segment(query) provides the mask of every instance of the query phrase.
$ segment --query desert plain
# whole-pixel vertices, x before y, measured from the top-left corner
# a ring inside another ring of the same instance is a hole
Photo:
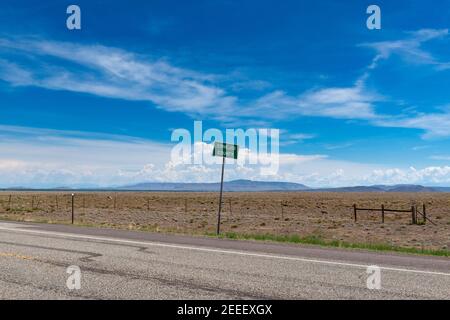
[[[221,230],[224,234],[241,235],[260,235],[312,237],[326,241],[340,241],[350,243],[380,244],[404,248],[412,248],[432,250],[448,250],[450,246],[450,193],[338,193],[316,192],[228,192],[224,194],[221,224]],[[185,192],[101,192],[73,191],[74,224],[146,231],[163,232],[197,235],[210,235],[215,233],[219,198],[217,193]],[[72,215],[72,191],[43,192],[5,191],[0,193],[0,219],[20,221],[55,223],[71,223]],[[353,204],[361,208],[381,208],[407,210],[416,205],[420,210],[425,203],[427,216],[432,222],[423,223],[422,216],[418,216],[419,224],[411,224],[411,213],[386,213],[384,224],[381,220],[381,212],[359,211],[357,221],[354,221]]]

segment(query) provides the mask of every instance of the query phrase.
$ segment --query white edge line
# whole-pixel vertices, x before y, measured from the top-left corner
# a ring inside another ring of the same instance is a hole
[[[0,226],[0,230],[36,234],[51,235],[66,238],[73,238],[93,240],[104,241],[116,243],[122,243],[152,246],[166,247],[171,248],[197,251],[239,255],[256,257],[287,260],[313,263],[352,267],[365,269],[371,265],[356,264],[332,261],[312,259],[303,258],[268,254],[262,254],[242,251],[226,250],[202,247],[187,246],[157,242],[137,241],[133,240],[117,239],[105,237],[100,237],[68,233],[21,229],[15,228],[9,228]],[[450,273],[401,268],[385,267],[379,267],[383,270],[393,271],[414,273],[445,276],[450,276]]]

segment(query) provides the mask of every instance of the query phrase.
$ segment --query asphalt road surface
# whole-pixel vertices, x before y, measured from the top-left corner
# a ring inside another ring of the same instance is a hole
[[[7,299],[450,299],[450,258],[444,258],[319,248],[315,247],[246,241],[239,241],[116,230],[40,224],[0,222],[0,299]],[[369,289],[367,285],[367,267],[373,265],[380,267],[381,289]],[[68,266],[78,266],[81,272],[80,289],[69,290],[67,280],[72,274],[67,273]]]

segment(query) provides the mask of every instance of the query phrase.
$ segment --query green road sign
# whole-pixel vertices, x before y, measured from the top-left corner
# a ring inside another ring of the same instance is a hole
[[[213,156],[222,157],[222,165],[221,180],[220,191],[219,206],[217,224],[217,235],[221,234],[220,233],[221,210],[222,209],[223,187],[225,160],[227,158],[238,159],[238,145],[228,144],[219,142],[215,142],[213,152]]]
[[[219,142],[215,142],[214,146],[213,155],[213,156],[230,158],[237,159],[238,157],[238,145],[228,144]]]

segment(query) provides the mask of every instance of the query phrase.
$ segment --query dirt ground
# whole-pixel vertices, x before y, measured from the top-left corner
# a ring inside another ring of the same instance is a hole
[[[319,193],[298,192],[300,193],[225,193],[222,216],[222,231],[240,234],[265,234],[311,236],[316,236],[326,240],[338,240],[355,243],[379,243],[405,247],[432,249],[447,249],[450,245],[450,194],[440,193]],[[218,193],[124,192],[76,192],[74,200],[75,223],[103,225],[109,227],[195,234],[211,233],[215,231],[218,203]],[[71,194],[66,192],[0,192],[0,218],[25,221],[45,221],[66,223],[71,220]],[[359,212],[357,223],[353,219],[353,203],[359,207],[380,208],[382,204],[389,209],[410,209],[412,205],[426,205],[427,215],[436,225],[428,222],[424,225],[411,225],[411,213],[388,213],[382,225],[380,212]]]

